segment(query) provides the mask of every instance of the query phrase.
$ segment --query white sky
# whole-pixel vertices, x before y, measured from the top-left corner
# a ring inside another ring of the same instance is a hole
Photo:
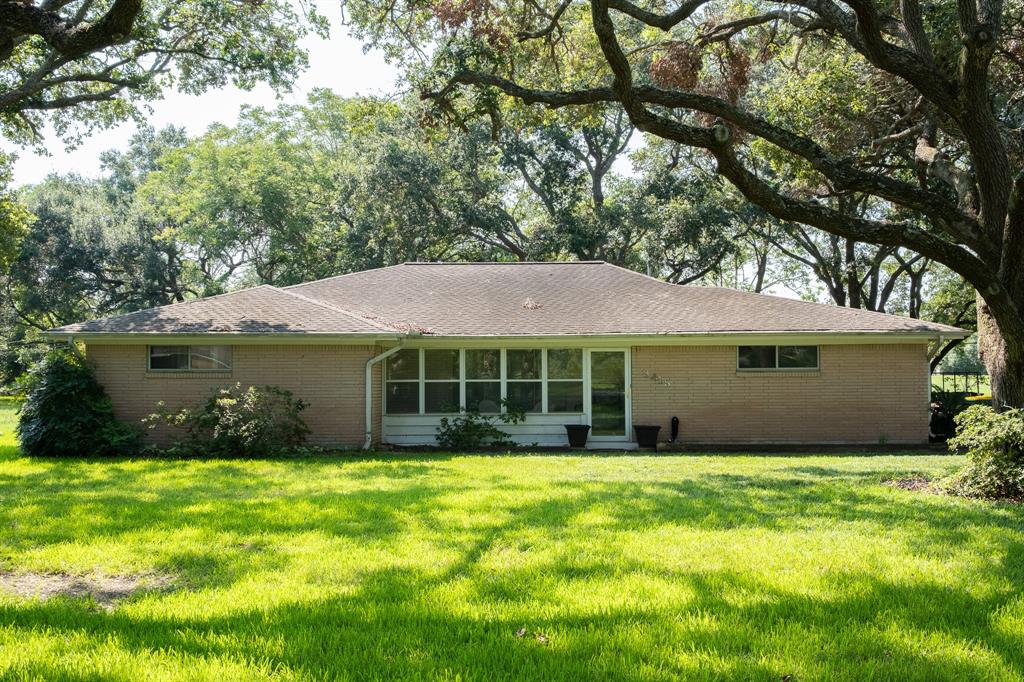
[[[313,88],[328,88],[343,96],[366,95],[385,95],[396,91],[397,70],[386,63],[378,52],[364,54],[361,43],[347,35],[345,28],[340,25],[340,11],[335,3],[326,3],[320,9],[332,20],[331,37],[326,40],[311,35],[302,42],[309,54],[309,68],[299,77],[292,91],[278,99],[269,87],[261,86],[247,92],[230,86],[198,96],[188,96],[168,91],[164,100],[151,103],[153,111],[147,121],[157,129],[171,124],[185,127],[189,134],[201,134],[212,122],[234,124],[242,105],[273,107],[279,102],[301,104]],[[45,144],[50,155],[37,155],[31,149],[17,148],[4,142],[1,147],[18,155],[14,167],[14,185],[37,183],[51,173],[77,173],[87,176],[99,175],[99,154],[107,149],[124,148],[137,127],[133,121],[95,133],[69,152],[57,136],[48,131]]]

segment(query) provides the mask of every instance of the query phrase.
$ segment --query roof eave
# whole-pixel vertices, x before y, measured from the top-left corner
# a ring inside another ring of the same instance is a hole
[[[975,332],[963,329],[907,330],[890,331],[882,330],[840,331],[814,330],[738,331],[588,334],[533,334],[459,335],[369,332],[347,333],[315,332],[191,332],[179,333],[157,332],[80,332],[55,329],[43,333],[43,337],[51,341],[74,340],[115,344],[162,343],[172,344],[222,342],[262,344],[267,343],[372,343],[414,339],[425,344],[435,343],[512,341],[519,342],[541,341],[546,342],[562,341],[576,343],[583,339],[590,343],[611,343],[621,345],[705,344],[741,341],[745,343],[784,343],[788,341],[814,343],[852,343],[919,342],[940,339],[963,339]]]
[[[74,331],[54,329],[42,333],[43,338],[52,341],[76,340],[86,342],[120,344],[144,343],[193,344],[207,343],[211,341],[260,344],[261,343],[361,343],[373,343],[385,341],[396,341],[409,335],[400,333],[370,332],[337,333],[331,332],[267,332],[263,333],[239,332],[109,332]]]

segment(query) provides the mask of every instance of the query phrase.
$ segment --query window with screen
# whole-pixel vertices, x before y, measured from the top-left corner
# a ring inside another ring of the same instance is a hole
[[[501,412],[501,351],[497,349],[465,349],[465,387],[466,409],[486,414],[495,414]]]
[[[552,349],[547,351],[547,368],[548,412],[555,413],[576,413],[583,412],[583,397],[584,393],[583,378],[583,349]]]
[[[232,347],[215,345],[155,345],[149,347],[149,361],[148,368],[153,371],[192,371],[199,372],[206,371],[221,372],[230,371],[232,367]]]
[[[528,412],[543,412],[542,393],[542,351],[538,349],[508,349],[506,353],[507,377],[506,385],[507,399],[510,405]]]
[[[420,373],[419,369],[420,351],[415,349],[402,350],[386,359],[385,406],[386,414],[414,414],[419,413],[419,401]]]
[[[445,349],[441,350],[424,350],[425,371],[424,376],[424,412],[429,413],[452,413],[460,411],[460,351],[456,349]]]
[[[792,369],[796,370],[811,369],[817,369],[819,365],[818,346],[788,345],[766,345],[764,346],[739,346],[737,350],[737,367],[741,370],[780,370]]]

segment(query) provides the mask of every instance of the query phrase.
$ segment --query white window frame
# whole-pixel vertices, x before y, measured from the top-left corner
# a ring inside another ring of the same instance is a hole
[[[162,373],[231,373],[233,370],[233,365],[234,355],[233,346],[221,344],[151,344],[147,345],[147,372]],[[192,348],[204,346],[211,347],[215,346],[228,347],[230,356],[228,368],[192,368]],[[155,347],[175,347],[186,348],[188,360],[188,368],[154,368],[152,365],[152,349]]]
[[[419,414],[438,415],[453,415],[465,410],[465,377],[464,364],[465,356],[464,349],[442,348],[419,349],[419,365],[420,369],[419,376]],[[458,409],[454,412],[427,412],[425,402],[426,386],[431,383],[437,384],[444,383],[458,383],[459,402]],[[427,350],[451,352],[453,350],[458,350],[458,356],[459,368],[458,377],[454,379],[426,379],[426,364],[425,359]]]
[[[820,370],[820,345],[816,344],[799,344],[791,343],[789,344],[752,344],[736,345],[736,351],[735,362],[737,371],[745,373],[770,372],[812,372]],[[779,367],[779,347],[813,347],[816,351],[815,355],[816,363],[814,367]],[[741,367],[739,363],[741,347],[770,347],[775,349],[775,367]]]
[[[425,374],[423,353],[420,349],[417,354],[418,369],[416,379],[398,379],[392,380],[388,378],[387,373],[388,362],[384,361],[382,369],[382,414],[387,414],[386,410],[387,396],[387,387],[389,383],[406,383],[410,384],[415,383],[417,387],[417,394],[418,404],[416,412],[408,412],[396,413],[389,416],[407,416],[417,414],[422,414],[423,407],[425,402],[425,387],[424,378]],[[402,349],[405,350],[418,350],[416,349]]]
[[[586,365],[588,361],[587,349],[580,347],[559,347],[557,348],[545,348],[543,356],[543,375],[545,379],[543,386],[543,400],[544,414],[560,415],[582,414],[578,412],[551,412],[549,402],[549,383],[576,383],[580,384],[583,395],[584,408],[586,404],[587,384],[587,374]],[[581,373],[579,379],[552,379],[549,375],[548,353],[553,350],[579,350],[581,355],[580,361],[581,367]]]
[[[546,368],[547,348],[539,347],[524,347],[522,348],[509,348],[503,349],[502,358],[502,375],[503,379],[502,390],[502,413],[507,412],[507,408],[504,403],[508,398],[508,394],[507,389],[509,384],[524,383],[541,383],[542,408],[541,412],[534,412],[528,411],[524,414],[547,414],[547,405],[545,400],[547,379],[546,372]],[[540,351],[541,355],[541,363],[539,375],[538,379],[514,379],[508,378],[507,363],[507,350],[520,351]]]
[[[462,411],[467,409],[467,388],[470,383],[499,383],[499,412],[483,412],[480,414],[489,415],[500,414],[504,409],[501,403],[505,392],[505,385],[503,381],[504,349],[499,347],[488,347],[484,348],[460,348],[460,403]],[[467,377],[466,352],[469,350],[494,351],[498,351],[499,355],[499,378],[477,379],[471,379]]]

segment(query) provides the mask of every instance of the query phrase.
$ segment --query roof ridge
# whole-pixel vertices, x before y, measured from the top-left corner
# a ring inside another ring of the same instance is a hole
[[[354,271],[310,281],[278,288],[279,290],[284,291],[329,281],[331,281],[355,275],[402,267],[403,264],[397,264],[364,270]]]
[[[386,320],[376,320],[337,306],[327,302],[300,294],[292,291],[288,291],[283,288],[270,287],[276,291],[347,316],[359,321],[365,322],[383,331],[394,332],[395,328],[393,324],[390,328],[384,325],[390,323]]]
[[[578,265],[609,264],[602,260],[569,260],[565,261],[406,261],[399,265],[499,265],[505,266],[522,265]]]

